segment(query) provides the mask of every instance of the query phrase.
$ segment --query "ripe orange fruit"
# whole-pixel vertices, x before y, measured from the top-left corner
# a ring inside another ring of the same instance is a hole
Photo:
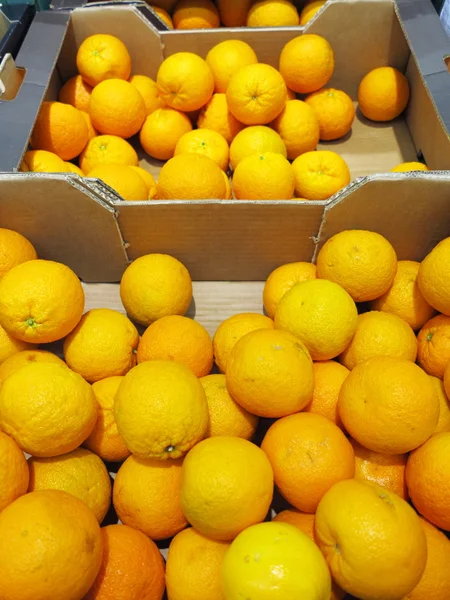
[[[202,154],[186,154],[176,156],[168,161],[161,169],[157,187],[158,198],[163,199],[191,200],[212,199],[226,199],[227,189],[222,171],[215,161]]]
[[[173,361],[151,360],[138,365],[126,375],[117,392],[114,405],[114,414],[118,429],[126,444],[133,454],[143,458],[174,459],[181,457],[205,436],[208,424],[208,410],[205,393],[199,381],[185,365]],[[171,387],[166,387],[169,380]]]
[[[186,133],[192,131],[192,124],[187,115],[170,108],[162,108],[156,110],[147,117],[140,133],[140,141],[146,153],[159,160],[167,160],[173,157],[177,143],[182,136]]]
[[[269,152],[259,154],[254,154],[245,158],[239,163],[234,172],[232,183],[235,197],[239,200],[289,200],[293,198],[294,194],[295,181],[294,172],[290,163],[280,154]]]
[[[316,278],[316,265],[306,262],[296,262],[283,265],[272,271],[266,281],[263,292],[263,297],[264,309],[270,318],[274,318],[277,307],[282,297],[296,284],[303,281]]]
[[[22,451],[13,439],[4,433],[0,431],[0,513],[10,504],[19,497],[27,493],[29,480],[29,471],[27,462]]]
[[[89,113],[84,111],[81,111],[82,115],[84,118],[88,128],[88,141],[92,140],[93,138],[97,137],[98,133],[96,129],[93,126]]]
[[[209,539],[198,532],[193,528],[189,528],[176,535],[170,543],[167,560],[166,575],[167,592],[172,600],[196,600],[200,598],[204,600],[223,600],[221,572],[224,557],[229,547],[229,543]]]
[[[219,93],[213,95],[210,101],[202,108],[197,121],[197,125],[199,129],[209,129],[215,131],[223,136],[229,145],[236,136],[244,127],[232,114],[229,110],[226,95],[225,93]]]
[[[157,83],[161,99],[171,108],[187,112],[199,110],[210,100],[214,91],[214,79],[212,71],[203,58],[191,52],[180,52],[172,55],[163,61],[159,68],[157,75]],[[174,15],[174,22],[177,27],[177,20]]]
[[[369,359],[378,356],[401,358],[415,362],[417,354],[417,340],[411,327],[399,317],[390,314],[377,311],[373,311],[358,315],[357,329],[350,343],[338,359],[350,370]]]
[[[299,25],[299,16],[296,7],[288,0],[258,0],[251,5],[247,18],[247,27],[286,27]]]
[[[350,183],[351,177],[349,169],[344,159],[334,152],[330,151],[317,151],[313,152],[307,152],[299,156],[295,160],[292,164],[295,176],[295,193],[298,198],[304,198],[308,200],[326,200],[335,194]]]
[[[20,170],[23,172],[67,172],[67,168],[64,161],[54,153],[43,150],[32,150],[25,153]]]
[[[287,156],[287,151],[286,146],[279,134],[269,127],[265,126],[253,126],[246,128],[237,134],[230,146],[230,160],[232,169],[235,170],[240,162],[245,158],[247,158],[255,154],[276,153],[282,155],[285,159]]]
[[[14,354],[5,360],[0,366],[0,382],[5,380],[5,379],[19,370],[31,364],[42,362],[49,362],[59,364],[65,367],[65,363],[53,353],[43,350],[24,350]]]
[[[82,111],[89,111],[89,106],[90,98],[92,91],[92,87],[84,81],[81,75],[76,75],[68,80],[62,87],[59,93],[58,98],[59,102],[69,104]]]
[[[407,454],[401,454],[389,455],[371,451],[365,448],[353,439],[350,439],[355,455],[355,479],[362,481],[367,481],[375,483],[395,493],[402,498],[408,500],[408,493],[406,485],[406,478],[405,473],[407,461]]]
[[[150,5],[153,10],[163,22],[167,25],[169,29],[173,29],[174,27],[172,19],[169,13],[164,9],[158,6],[152,5]]]
[[[397,271],[392,286],[381,296],[373,301],[370,306],[373,310],[377,310],[393,314],[401,318],[405,321],[415,330],[419,329],[430,319],[434,316],[435,311],[426,301],[421,292],[417,281],[420,263],[413,261],[404,260],[397,263]]]
[[[301,12],[300,17],[300,26],[304,26],[313,18],[326,2],[328,0],[309,0],[304,6]]]
[[[269,318],[263,315],[255,313],[240,313],[232,316],[222,322],[219,326],[213,338],[214,359],[219,369],[222,373],[226,372],[229,356],[236,343],[246,334],[259,329],[274,329],[274,322]]]
[[[198,154],[206,156],[212,160],[224,171],[228,170],[229,160],[229,147],[224,137],[220,134],[212,130],[204,129],[198,129],[184,134],[179,140],[175,149],[175,156],[182,154]]]
[[[433,308],[446,315],[450,315],[450,285],[449,281],[450,263],[449,259],[450,255],[450,238],[446,238],[439,243],[425,258],[421,263],[417,280],[420,289],[425,299]]]
[[[222,93],[226,93],[231,77],[241,68],[248,65],[257,63],[258,59],[253,49],[246,43],[240,40],[226,40],[214,46],[208,53],[206,57],[206,61],[210,68],[213,74],[215,82],[215,92]]]
[[[425,164],[418,162],[412,161],[414,162],[408,162],[402,163],[391,169],[391,172],[401,172],[422,171],[429,171],[429,169]]]
[[[82,177],[84,177],[85,176],[83,172],[80,168],[73,164],[69,162],[66,162],[64,163],[67,168],[66,170],[69,174],[70,173],[76,174]]]
[[[111,504],[111,486],[109,474],[104,464],[100,458],[88,450],[80,448],[61,456],[49,458],[41,458],[31,457],[28,461],[30,475],[29,492],[51,489],[63,491],[71,494],[83,501],[93,512],[100,524],[102,522]]]
[[[344,425],[349,434],[365,447],[370,450],[387,454],[402,454],[410,451],[424,443],[435,430],[439,414],[439,403],[434,386],[429,377],[415,364],[407,360],[390,357],[376,357],[356,366],[344,382],[339,396],[338,411]]]
[[[19,233],[10,229],[0,228],[0,279],[12,268],[17,265],[27,261],[37,259],[37,254],[35,249],[29,240]]]
[[[324,496],[317,509],[315,525],[315,531],[317,542],[327,562],[334,580],[346,591],[361,598],[371,599],[380,598],[402,598],[412,590],[421,578],[426,562],[426,539],[419,518],[411,507],[397,495],[376,484],[354,480],[337,482]]]
[[[226,190],[225,199],[228,200],[233,198],[233,194],[230,180],[226,172],[222,171],[222,174],[224,178]]]
[[[325,38],[314,34],[306,34],[293,39],[284,46],[280,56],[279,70],[285,81],[288,88],[298,93],[307,94],[314,92],[325,86],[328,82],[333,74],[335,62],[332,48]]]
[[[306,513],[299,511],[296,509],[287,509],[277,514],[271,521],[281,522],[290,524],[298,528],[304,533],[314,542],[314,532],[315,514]]]
[[[0,325],[0,366],[8,359],[14,355],[18,353],[34,347],[34,345],[17,339],[10,334]]]
[[[101,529],[104,551],[102,565],[94,584],[83,600],[162,600],[165,586],[164,577],[164,562],[157,545],[141,532],[126,525],[108,525]]]
[[[145,120],[147,112],[143,97],[135,86],[128,82],[120,79],[109,79],[96,85],[92,92],[89,107],[89,112],[94,128],[103,134],[115,135],[125,138],[129,138],[139,132]]]
[[[138,201],[147,200],[148,196],[147,186],[141,176],[137,173],[130,166],[109,164],[97,164],[87,173],[87,177],[101,180],[116,192],[123,200],[130,201]]]
[[[314,513],[319,502],[327,490],[337,482],[354,477],[355,467],[354,454],[351,445],[341,430],[326,418],[318,414],[300,413],[277,420],[269,429],[265,436],[261,447],[268,457],[274,471],[275,484],[285,499],[296,508],[304,512]]]
[[[427,321],[420,331],[417,338],[418,346],[418,364],[430,375],[443,379],[446,368],[450,360],[450,317],[443,315],[439,315]]]
[[[147,188],[148,196],[148,200],[156,199],[157,195],[157,185],[153,175],[143,168],[136,166],[132,166],[131,168],[142,177]]]
[[[278,71],[273,67],[267,64],[258,63],[245,66],[240,69],[230,79],[227,91],[227,100],[230,111],[238,120],[246,125],[265,125],[274,120],[282,112],[287,100],[287,90],[285,82]]]
[[[355,333],[357,325],[357,311],[355,303],[346,291],[337,284],[325,280],[311,279],[297,284],[288,291],[279,302],[275,315],[275,328],[288,331],[304,343],[308,349],[313,360],[328,360],[336,357],[346,348]]]
[[[138,323],[147,326],[161,317],[175,314],[184,315],[190,306],[192,298],[192,281],[189,273],[185,266],[174,257],[163,254],[150,254],[138,258],[129,265],[123,274],[120,286],[120,293],[122,302],[130,318]]]
[[[282,112],[272,124],[272,126],[279,134],[286,146],[288,159],[293,160],[303,153],[315,150],[319,140],[319,122],[313,109],[304,102],[300,100],[289,100],[286,104]]]
[[[44,102],[41,107],[30,140],[31,147],[36,150],[44,150],[52,152],[65,161],[70,160],[76,157],[82,152],[88,141],[88,130],[86,122],[81,112],[69,104],[64,104],[60,102]]]
[[[48,343],[61,339],[70,333],[80,321],[84,306],[84,293],[79,279],[69,267],[57,262],[42,260],[32,260],[18,265],[9,271],[0,281],[0,323],[5,330],[20,340],[35,343]]]
[[[349,370],[342,365],[334,361],[323,361],[313,363],[314,379],[314,387],[312,401],[304,408],[304,412],[309,412],[319,414],[325,417],[337,425],[338,427],[343,428],[342,423],[337,408],[338,401],[340,390],[345,380],[349,374]]]
[[[179,0],[175,8],[173,15],[173,22],[176,29],[181,29],[185,30],[194,29],[217,28],[220,26],[220,20],[217,8],[212,0]]]
[[[317,274],[318,278],[331,280],[342,286],[356,302],[361,302],[373,300],[381,296],[392,286],[397,270],[397,257],[394,249],[387,239],[375,232],[360,230],[347,230],[332,236],[322,247],[317,257]]]
[[[367,118],[371,120],[381,122],[390,121],[398,117],[405,109],[408,103],[410,93],[408,81],[405,76],[396,69],[388,66],[384,66],[372,70],[364,77],[359,86],[358,93],[358,101],[361,112]]]
[[[292,414],[303,409],[311,400],[314,386],[312,361],[306,348],[302,342],[287,332],[265,329],[260,329],[247,334],[236,343],[228,358],[226,374],[227,388],[232,397],[246,410],[261,417],[277,418]]]
[[[248,12],[252,3],[252,0],[218,0],[217,3],[219,10],[221,23],[226,27],[240,27],[245,26]]]
[[[442,432],[434,435],[419,448],[411,453],[408,459],[406,471],[406,479],[409,493],[414,506],[425,518],[438,527],[445,530],[450,530],[450,509],[448,501],[450,490],[450,432]]]
[[[447,395],[444,383],[441,379],[431,376],[430,377],[435,387],[438,398],[440,406],[439,419],[434,433],[438,433],[446,431],[450,431],[450,402]],[[0,380],[1,378],[1,373],[2,367],[0,367]],[[448,369],[447,366],[446,373]]]
[[[66,600],[70,598],[83,598],[93,583],[101,566],[103,554],[103,546],[99,525],[92,511],[81,501],[70,494],[54,490],[47,490],[27,494],[19,498],[0,513],[0,597],[18,600]]]
[[[89,173],[94,167],[104,164],[133,166],[138,166],[138,157],[136,152],[129,142],[117,136],[107,135],[102,135],[94,138],[88,142],[80,157],[80,167],[84,173]]]
[[[331,88],[325,88],[309,95],[305,101],[314,111],[318,120],[320,128],[320,139],[326,141],[338,139],[345,136],[351,129],[355,116],[355,108],[351,99],[344,91]]]
[[[129,78],[129,82],[139,91],[144,101],[147,116],[156,110],[165,106],[165,104],[160,96],[156,82],[148,76],[140,75],[134,75]]]
[[[140,530],[153,540],[162,540],[173,536],[186,527],[187,523],[180,506],[180,488],[182,460],[163,461],[150,459],[144,460],[132,455],[121,466],[116,476],[113,489],[113,499],[114,507],[120,520],[125,524]]]
[[[90,85],[95,86],[99,83],[107,79],[120,79],[127,80],[131,72],[131,58],[123,42],[114,36],[105,34],[95,34],[85,39],[79,47],[76,58],[77,68],[84,81]]]

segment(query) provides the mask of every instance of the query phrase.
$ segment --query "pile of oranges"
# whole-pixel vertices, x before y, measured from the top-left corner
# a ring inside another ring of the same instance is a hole
[[[32,149],[25,154],[22,171],[73,172],[83,176],[101,179],[127,201],[158,200],[224,199],[253,200],[326,200],[351,182],[350,170],[343,158],[331,149],[317,151],[318,144],[343,138],[350,132],[355,116],[355,106],[346,92],[326,86],[334,73],[335,59],[331,45],[321,36],[308,34],[294,38],[281,51],[278,68],[259,62],[254,50],[244,41],[229,39],[211,48],[205,59],[191,52],[177,52],[162,61],[155,81],[144,75],[132,73],[132,60],[125,45],[113,35],[97,34],[86,38],[77,52],[78,74],[63,85],[57,102],[44,102],[30,140]],[[392,67],[380,67],[367,74],[359,88],[359,106],[365,117],[377,121],[391,121],[403,112],[409,100],[409,85],[405,76]],[[150,172],[139,165],[138,153],[163,162],[157,183]],[[408,163],[393,170],[428,169],[422,163]]]
[[[266,314],[241,313],[222,321],[212,339],[202,325],[186,316],[194,294],[190,273],[175,257],[159,254],[143,255],[128,266],[119,285],[124,312],[101,307],[84,312],[84,289],[73,271],[61,263],[39,259],[31,243],[15,231],[0,229],[0,597],[4,600],[161,600],[166,590],[168,600],[238,600],[242,598],[336,600],[350,594],[363,600],[448,600],[450,596],[450,541],[442,531],[450,532],[450,237],[440,242],[422,262],[398,260],[393,246],[377,232],[348,230],[331,237],[318,252],[316,265],[300,262],[280,266],[267,277],[262,298]],[[166,564],[156,543],[169,541]]]

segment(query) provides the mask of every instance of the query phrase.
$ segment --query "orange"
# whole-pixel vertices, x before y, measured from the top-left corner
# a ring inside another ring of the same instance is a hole
[[[430,375],[443,379],[446,368],[450,360],[450,317],[443,315],[439,315],[427,321],[420,331],[417,338],[418,346],[418,364]]]
[[[97,421],[90,435],[84,442],[84,447],[98,455],[103,460],[109,462],[118,462],[122,461],[128,457],[130,453],[118,431],[114,416],[114,400],[118,389],[123,379],[123,376],[110,377],[96,382],[91,386],[97,402],[98,416]]]
[[[175,156],[182,154],[199,154],[204,155],[212,160],[224,171],[228,170],[229,160],[229,147],[224,137],[220,134],[212,130],[204,129],[198,129],[184,134],[179,140],[175,149]]]
[[[314,152],[307,152],[296,158],[292,166],[295,174],[295,192],[297,197],[309,200],[326,200],[338,192],[350,183],[351,179],[349,168],[344,159],[334,152],[330,151],[318,151]]]
[[[82,177],[84,177],[84,173],[83,172],[80,168],[73,164],[69,162],[66,162],[64,163],[67,168],[67,172],[70,173],[76,174]]]
[[[314,513],[323,495],[337,482],[352,478],[355,472],[354,452],[349,441],[337,426],[321,415],[309,413],[300,413],[277,420],[268,430],[262,443],[261,447],[268,457],[273,468],[275,484],[285,499],[296,508],[304,512]]]
[[[273,318],[275,314],[277,306],[284,295],[297,283],[316,278],[316,266],[307,262],[296,262],[283,265],[272,271],[266,281],[263,292],[263,298],[264,308],[269,317]]]
[[[213,199],[226,199],[227,189],[222,171],[215,161],[202,154],[179,154],[167,162],[161,169],[157,187],[158,198],[166,200],[190,200]]]
[[[253,49],[246,43],[240,40],[229,39],[219,43],[212,48],[208,53],[206,57],[206,62],[210,67],[214,77],[215,83],[215,92],[222,93],[226,93],[231,77],[241,68],[248,65],[257,63],[258,59]]]
[[[157,84],[161,98],[168,106],[174,109],[188,112],[200,109],[210,100],[214,91],[214,76],[208,64],[199,56],[190,52],[180,52],[172,55],[164,60],[160,66],[157,75]],[[176,16],[174,20],[176,26]]]
[[[363,302],[376,299],[388,291],[393,284],[397,270],[397,257],[393,247],[386,238],[375,232],[360,230],[347,230],[330,237],[320,250],[317,259],[317,277],[338,283],[349,293],[356,302]]]
[[[146,153],[159,160],[167,160],[173,157],[177,143],[182,136],[186,133],[192,131],[192,124],[188,117],[184,113],[168,108],[162,108],[154,111],[147,117],[140,133],[140,141]]]
[[[109,79],[100,83],[93,89],[89,107],[89,112],[94,128],[103,134],[115,135],[125,138],[129,138],[139,132],[145,120],[147,114],[144,99],[136,87],[127,81],[119,79]]]
[[[173,360],[185,365],[198,377],[202,377],[210,373],[213,363],[213,348],[211,339],[205,328],[197,322],[187,317],[176,315],[171,315],[162,318],[151,324],[144,333],[140,341],[137,356],[138,363],[154,360]]]
[[[198,532],[192,527],[177,534],[171,542],[169,548],[167,560],[166,577],[167,593],[172,600],[223,600],[221,573],[224,556],[229,547],[229,543],[209,539]]]
[[[185,30],[194,29],[217,28],[220,26],[220,20],[217,8],[212,0],[179,0],[176,5],[173,17],[173,22],[176,29],[181,29]]]
[[[140,201],[148,199],[148,191],[147,186],[141,176],[132,169],[132,167],[118,164],[108,164],[98,164],[87,172],[87,177],[101,180],[118,194],[123,200],[132,201]]]
[[[273,475],[271,465],[262,450],[250,442],[239,437],[219,436],[209,438],[196,445],[184,460],[181,478],[181,506],[190,524],[200,533],[212,539],[226,541],[233,540],[241,531],[265,518],[272,500],[273,490]]]
[[[19,370],[31,364],[39,362],[47,362],[56,363],[63,366],[66,364],[53,353],[43,350],[24,350],[14,354],[5,360],[0,366],[0,382],[5,380],[5,379]]]
[[[141,531],[153,540],[162,540],[173,536],[185,528],[187,523],[180,504],[181,460],[162,461],[158,460],[144,460],[131,455],[120,468],[116,476],[113,489],[113,499],[114,507],[120,520],[124,523]]]
[[[230,180],[226,172],[222,171],[223,176],[224,178],[226,189],[225,199],[228,200],[233,198],[233,194]]]
[[[286,598],[301,598],[315,600],[329,600],[331,596],[331,578],[325,561],[316,545],[301,531],[289,524],[277,522],[269,522],[252,526],[240,534],[231,545],[225,557],[222,574],[224,597],[235,600],[242,598],[258,598],[258,600],[268,600],[273,597]]]
[[[48,172],[52,173],[59,172],[67,172],[66,164],[61,158],[52,152],[50,152],[43,150],[33,150],[25,152],[25,153],[20,170],[23,172]]]
[[[52,152],[65,161],[70,160],[76,157],[82,152],[88,141],[88,130],[86,122],[81,112],[72,106],[58,102],[44,102],[37,117],[30,140],[31,147],[36,150],[44,150]]]
[[[156,110],[165,106],[165,104],[160,97],[157,85],[155,81],[149,77],[144,75],[134,75],[129,78],[129,82],[139,91],[144,101],[147,116]],[[157,7],[153,7],[155,11]]]
[[[218,0],[217,3],[219,10],[221,23],[226,27],[240,27],[245,26],[248,12],[252,3],[252,0]]]
[[[269,152],[259,154],[254,154],[245,158],[239,163],[234,172],[232,183],[235,197],[239,200],[291,200],[294,195],[295,180],[293,168],[286,158],[280,154]]]
[[[327,0],[309,0],[304,6],[301,12],[300,17],[300,26],[306,25],[317,13],[323,7]]]
[[[251,5],[247,18],[247,27],[286,27],[299,25],[299,16],[296,7],[288,0],[258,0]]]
[[[17,339],[10,334],[0,325],[0,366],[8,359],[14,355],[18,353],[34,347],[34,345]]]
[[[27,493],[29,480],[29,471],[27,462],[22,451],[12,438],[0,431],[0,513],[10,504],[19,497]]]
[[[104,549],[102,565],[94,584],[83,600],[162,600],[165,586],[164,577],[164,562],[157,545],[141,532],[126,525],[115,524],[104,527],[101,531]]]
[[[58,364],[41,362],[30,365],[8,377],[3,383],[0,392],[0,425],[4,432],[10,435],[25,452],[40,457],[52,457],[61,455],[76,449],[89,435],[93,429],[97,418],[97,408],[95,398],[90,385],[80,376],[66,367]]]
[[[12,268],[17,265],[32,260],[37,259],[37,254],[35,249],[29,240],[19,233],[10,229],[0,228],[0,279]]]
[[[439,401],[440,405],[440,409],[438,422],[434,433],[438,433],[446,431],[450,431],[450,402],[447,395],[444,383],[441,379],[431,376],[430,377],[435,387],[435,388]],[[2,367],[0,367],[0,379],[1,377],[1,371]],[[446,373],[448,369],[447,367]]]
[[[100,524],[102,522],[111,504],[111,486],[109,474],[103,462],[99,457],[85,449],[79,448],[69,453],[51,458],[39,458],[31,457],[28,462],[30,473],[29,492],[53,489],[68,492],[83,501],[93,512]]]
[[[88,112],[82,111],[81,112],[86,122],[88,129],[88,141],[92,140],[94,138],[98,135],[98,133],[92,124],[91,118]]]
[[[229,110],[225,92],[213,95],[211,99],[202,109],[197,120],[197,125],[199,129],[207,129],[215,131],[224,137],[229,145],[236,136],[244,127],[232,114]]]
[[[438,421],[439,411],[439,403],[434,386],[429,377],[415,364],[407,360],[390,357],[375,357],[355,367],[343,384],[339,397],[338,408],[339,414],[346,429],[352,437],[369,450],[389,454],[403,454],[410,451],[424,443],[434,431]]]
[[[263,126],[254,126],[246,128],[237,134],[230,146],[230,160],[232,169],[235,170],[240,162],[244,159],[255,154],[276,153],[282,155],[285,159],[287,156],[287,151],[286,146],[279,134],[269,127]]]
[[[147,188],[148,196],[148,200],[156,199],[157,195],[157,185],[153,175],[143,168],[136,166],[132,166],[131,168],[142,177]]]
[[[92,86],[96,86],[99,83],[107,79],[120,79],[127,80],[131,72],[131,58],[125,45],[115,36],[104,34],[95,34],[85,39],[80,46],[77,53],[76,60],[78,70],[85,82]]]
[[[260,329],[274,329],[274,322],[269,318],[263,315],[255,313],[240,313],[232,316],[222,322],[217,329],[213,338],[213,345],[215,362],[222,373],[226,372],[229,357],[231,352],[238,340],[248,333]]]
[[[84,81],[81,75],[76,75],[68,80],[62,87],[59,93],[58,98],[59,102],[69,104],[82,111],[89,111],[89,106],[90,98],[92,91],[92,87]]]
[[[138,157],[133,147],[125,140],[117,136],[107,135],[101,135],[90,140],[82,153],[80,157],[80,166],[83,172],[87,174],[96,166],[105,164],[134,166],[138,166]]]
[[[425,300],[419,288],[418,281],[418,276],[420,263],[415,261],[404,260],[397,263],[397,271],[392,285],[385,293],[375,300],[370,305],[373,310],[378,310],[396,315],[404,320],[415,330],[419,329],[430,319],[434,316],[435,311]]]
[[[108,377],[124,375],[136,364],[136,354],[139,341],[138,331],[131,321],[124,315],[114,310],[106,308],[102,309],[93,309],[84,314],[78,325],[66,338],[64,342],[64,358],[69,367],[91,383]]]
[[[399,317],[387,313],[372,311],[358,315],[357,329],[350,343],[338,359],[350,370],[371,358],[380,356],[401,358],[415,362],[417,354],[417,341],[413,331],[409,325]]]
[[[391,169],[391,172],[400,172],[421,171],[429,171],[429,169],[425,164],[418,162],[412,161],[414,162],[408,162],[402,163]]]
[[[83,598],[93,583],[101,566],[103,554],[103,546],[99,525],[92,511],[81,501],[70,494],[54,490],[48,490],[26,494],[19,498],[0,513],[0,597],[18,600],[62,600]]]
[[[426,540],[420,520],[412,508],[399,496],[376,484],[354,480],[337,482],[324,496],[317,509],[315,525],[315,531],[317,542],[327,562],[334,580],[347,592],[360,598],[371,600],[382,598],[403,598],[417,585],[425,568],[427,552]]]
[[[313,109],[304,102],[300,100],[289,100],[286,104],[285,108],[272,124],[272,126],[279,134],[286,146],[288,159],[293,160],[303,153],[315,150],[319,140],[319,122]]]
[[[173,23],[172,19],[170,15],[167,11],[160,7],[154,5],[150,5],[153,10],[158,16],[167,26],[169,29],[173,29]]]
[[[117,392],[114,405],[114,414],[118,429],[130,451],[141,458],[174,459],[181,457],[205,436],[208,424],[208,408],[204,391],[199,381],[185,365],[173,361],[151,360],[138,365],[126,375]]]
[[[406,477],[409,494],[414,505],[421,515],[438,527],[445,530],[450,530],[450,509],[448,501],[450,490],[450,432],[442,432],[434,435],[418,449],[411,453],[408,460],[406,471]]]
[[[339,363],[332,361],[324,361],[313,363],[314,377],[314,387],[312,401],[304,408],[304,412],[309,412],[319,414],[327,418],[341,428],[343,427],[337,408],[339,395],[342,385],[349,374],[349,370]]]
[[[314,384],[312,361],[306,348],[297,338],[287,332],[265,329],[260,329],[247,334],[236,343],[228,358],[226,377],[227,388],[234,400],[251,413],[262,417],[277,418],[292,414],[301,410],[308,404],[312,397]]]
[[[7,273],[0,281],[0,324],[11,334],[20,340],[35,343],[48,343],[61,339],[70,333],[80,321],[84,307],[84,293],[79,279],[69,267],[57,262],[42,260],[32,260],[16,266]]]
[[[371,451],[365,448],[354,440],[350,439],[355,455],[355,479],[362,481],[367,481],[375,483],[395,493],[402,498],[408,500],[408,493],[406,485],[406,478],[405,474],[407,461],[407,455],[403,454],[389,455]]]
[[[336,284],[325,280],[312,279],[294,285],[283,297],[279,303],[275,315],[275,327],[290,332],[305,344],[313,360],[328,360],[336,357],[346,348],[355,333],[357,325],[357,311],[355,303],[349,295],[343,288]]]
[[[445,600],[450,597],[450,575],[448,570],[448,566],[450,557],[450,540],[440,531],[425,520],[421,518],[421,523],[426,537],[427,545],[427,560],[425,570],[420,581],[410,594],[406,596],[405,600]]]
[[[258,63],[244,66],[231,77],[227,90],[227,100],[230,111],[238,120],[246,125],[265,125],[274,120],[281,112],[285,106],[287,98],[287,90],[285,82],[278,71],[273,67],[267,64]]]
[[[408,81],[405,76],[393,67],[383,66],[372,70],[364,77],[359,86],[358,93],[358,97],[359,107],[363,115],[370,120],[381,122],[390,121],[398,117],[405,109],[408,103],[410,93]]]
[[[189,273],[185,266],[174,257],[163,254],[150,254],[138,258],[129,265],[123,274],[120,286],[120,293],[122,302],[130,318],[138,323],[147,326],[154,321],[164,316],[177,314],[184,315],[190,306],[192,298],[192,281]]]
[[[425,299],[433,308],[446,315],[450,315],[450,285],[449,281],[450,265],[450,238],[446,238],[439,243],[435,247],[425,258],[421,263],[417,280],[420,289]]]
[[[298,93],[307,94],[314,92],[325,86],[333,75],[335,62],[333,50],[327,40],[320,36],[313,34],[306,34],[295,38],[288,42],[284,47],[280,55],[279,70],[285,81],[288,88]]]
[[[290,524],[298,528],[304,533],[314,542],[314,532],[315,514],[304,513],[295,509],[287,509],[277,514],[271,521],[281,522]]]
[[[351,129],[355,116],[355,108],[351,99],[344,91],[331,88],[325,88],[309,95],[305,101],[314,111],[318,120],[320,128],[320,139],[326,141],[335,140],[345,136]]]

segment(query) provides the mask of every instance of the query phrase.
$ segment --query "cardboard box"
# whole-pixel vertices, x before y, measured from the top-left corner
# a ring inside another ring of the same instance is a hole
[[[448,205],[450,193],[450,174],[387,174],[394,165],[422,154],[431,169],[450,169],[449,118],[450,83],[443,58],[448,42],[429,0],[404,1],[378,0],[333,0],[307,28],[208,30],[192,32],[157,32],[146,5],[129,3],[92,5],[71,12],[46,12],[38,15],[17,58],[17,66],[27,68],[24,82],[13,102],[0,103],[0,171],[17,171],[42,99],[56,97],[60,84],[75,73],[75,50],[86,37],[99,31],[121,37],[131,52],[134,72],[154,76],[163,58],[184,49],[204,55],[217,42],[232,37],[250,42],[261,60],[276,66],[283,44],[305,31],[326,36],[336,53],[336,71],[330,84],[349,92],[355,100],[359,80],[373,67],[389,64],[407,73],[412,88],[411,102],[404,116],[390,124],[368,123],[359,113],[348,139],[324,145],[339,152],[348,162],[355,180],[343,192],[326,202],[183,201],[123,202],[102,183],[69,175],[25,174],[13,173],[0,175],[0,225],[18,230],[35,242],[40,255],[67,263],[87,282],[117,282],[129,261],[149,252],[168,252],[186,263],[196,281],[262,281],[275,266],[295,260],[313,260],[319,245],[336,231],[347,228],[375,229],[392,241],[401,258],[422,258],[436,241],[449,234]],[[156,175],[161,164],[143,156],[140,164]]]

